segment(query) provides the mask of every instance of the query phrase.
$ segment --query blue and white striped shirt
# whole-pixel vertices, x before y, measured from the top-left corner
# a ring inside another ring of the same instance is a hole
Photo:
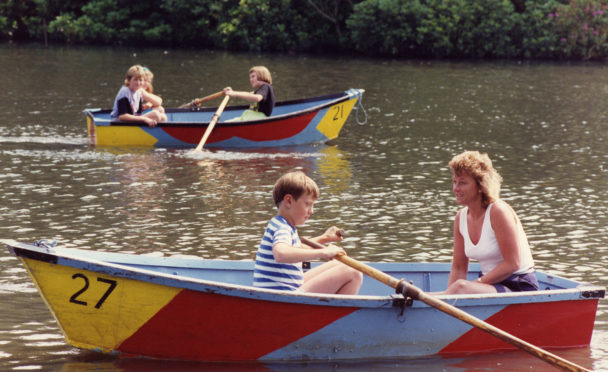
[[[294,291],[302,285],[303,281],[303,276],[302,263],[278,263],[275,259],[271,248],[278,242],[282,242],[292,246],[300,247],[300,240],[296,228],[291,225],[284,217],[277,215],[270,220],[267,226],[256,255],[254,271],[253,286],[270,289],[289,290]]]

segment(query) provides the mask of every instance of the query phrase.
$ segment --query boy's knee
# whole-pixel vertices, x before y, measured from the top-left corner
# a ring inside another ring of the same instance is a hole
[[[353,268],[350,268],[350,274],[353,280],[360,281],[362,281],[363,277],[363,274],[359,271]]]

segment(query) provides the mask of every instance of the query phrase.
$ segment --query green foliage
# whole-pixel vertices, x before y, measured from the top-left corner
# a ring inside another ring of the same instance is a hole
[[[354,49],[361,52],[401,56],[489,58],[606,58],[608,51],[606,40],[608,36],[607,22],[608,10],[604,4],[607,0],[572,0],[567,4],[562,0],[515,2],[508,0],[365,0],[355,6],[353,13],[346,22]],[[560,17],[555,16],[557,9]],[[519,4],[517,11],[514,4]]]
[[[513,33],[521,24],[521,15],[516,12],[510,0],[453,0],[449,1],[437,0],[369,0],[357,5],[353,14],[347,22],[356,50],[368,50],[375,45],[380,45],[378,53],[403,56],[464,57],[515,57],[521,52],[514,40],[519,35]],[[371,18],[380,20],[380,28],[374,28]]]
[[[184,46],[213,47],[218,20],[224,11],[224,6],[235,6],[236,2],[199,0],[162,0],[160,5],[163,15],[161,22],[165,27],[161,32],[168,32],[171,36],[170,41],[174,46]]]
[[[5,0],[0,3],[0,40],[31,40],[42,41],[46,30],[52,42],[97,43],[111,45],[169,45],[253,51],[354,51],[362,54],[407,57],[466,58],[536,58],[603,59],[608,57],[608,0],[548,0],[536,1],[514,0],[201,0],[160,0],[148,2],[133,2],[129,0]]]
[[[350,35],[351,41],[355,49],[362,52],[366,51],[371,53],[397,55],[416,55],[418,46],[415,31],[420,25],[420,21],[424,9],[418,0],[409,1],[399,0],[368,0],[356,5],[353,13],[346,22]]]
[[[332,44],[337,44],[334,34],[331,30],[330,24],[322,20],[309,5],[309,3],[302,1],[294,2],[290,0],[240,0],[237,7],[233,7],[227,11],[227,16],[222,19],[217,28],[220,37],[219,44],[223,47],[230,49],[256,51],[285,51],[308,50],[313,49],[315,45]]]
[[[605,1],[583,0],[571,0],[568,5],[559,6],[557,10],[553,13],[549,13],[548,17],[553,20],[556,32],[560,37],[560,46],[561,56],[567,58],[587,59],[600,58],[605,58],[608,51],[608,6]]]
[[[29,20],[36,15],[36,3],[31,0],[6,0],[1,2],[0,3],[0,16],[5,20],[1,22],[0,35],[3,39],[24,40],[29,37],[27,26],[28,20]]]

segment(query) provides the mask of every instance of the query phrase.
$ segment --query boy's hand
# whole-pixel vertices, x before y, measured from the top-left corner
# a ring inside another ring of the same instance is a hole
[[[144,117],[144,121],[148,124],[149,127],[155,127],[157,124],[156,120],[154,120],[150,118]]]
[[[322,236],[321,239],[324,243],[331,242],[342,241],[344,237],[344,231],[336,226],[331,226],[333,227],[328,228]]]
[[[322,250],[327,254],[324,258],[329,260],[330,259],[334,258],[336,256],[342,256],[346,255],[346,253],[344,249],[340,247],[331,244]]]

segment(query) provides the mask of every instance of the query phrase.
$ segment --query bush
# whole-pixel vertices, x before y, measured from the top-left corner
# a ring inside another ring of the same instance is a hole
[[[359,51],[373,51],[382,54],[401,56],[466,57],[513,57],[520,51],[511,41],[511,32],[518,23],[519,16],[510,0],[456,0],[448,1],[438,0],[416,1],[400,0],[368,0],[356,5],[354,12],[346,22],[355,49]]]
[[[608,9],[602,2],[607,0],[572,0],[567,5],[557,0],[525,2],[525,8],[516,10],[512,0],[366,0],[356,5],[353,13],[346,22],[354,49],[362,53],[401,56],[489,58],[605,58],[608,53],[606,41],[608,35],[607,22]]]
[[[524,58],[555,58],[559,53],[559,38],[555,31],[552,20],[548,15],[555,11],[560,4],[559,1],[550,1],[540,2],[532,2],[526,6],[526,11],[521,14],[520,23],[517,32],[517,36],[518,42],[521,46],[520,56]]]
[[[559,36],[560,55],[565,58],[588,59],[606,58],[608,50],[607,35],[608,37],[608,7],[603,1],[591,0],[571,0],[569,4],[560,6],[554,13],[549,13],[548,16],[554,23],[554,28]]]
[[[314,51],[355,51],[362,54],[409,57],[605,59],[608,55],[608,0],[550,0],[536,1],[514,0],[199,0],[163,0],[133,3],[129,0],[5,0],[0,3],[0,40],[43,40],[47,23],[50,40],[73,43],[97,43],[113,45],[168,45],[255,51],[307,52]]]

